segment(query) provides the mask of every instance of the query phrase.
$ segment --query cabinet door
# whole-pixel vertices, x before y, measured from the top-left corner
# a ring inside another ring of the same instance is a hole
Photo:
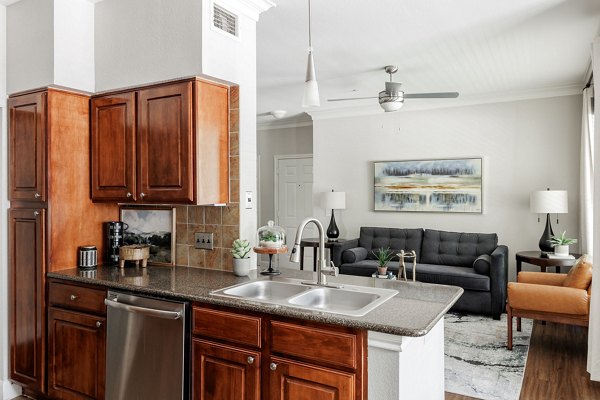
[[[135,169],[136,161],[135,138],[135,123],[136,113],[135,92],[125,93],[105,96],[92,99],[91,104],[91,175],[92,185],[91,192],[93,201],[132,201],[136,200],[135,185]]]
[[[193,339],[193,370],[192,388],[194,400],[260,400],[260,352],[252,351],[230,346],[223,345],[197,339]]]
[[[79,399],[104,399],[106,334],[105,318],[77,312],[51,307],[48,314],[48,393],[52,398],[72,400]]]
[[[12,201],[22,200],[31,201],[46,201],[46,116],[47,92],[41,92],[10,98],[8,102],[9,114],[9,198]]]
[[[192,82],[186,82],[140,90],[138,96],[138,169],[137,180],[139,201],[144,203],[161,202],[167,202],[192,203],[194,199],[193,183],[194,179],[194,141],[192,125]]]
[[[355,374],[293,361],[273,356],[269,365],[269,380],[270,400],[355,400],[359,398],[355,394]]]
[[[24,385],[31,390],[44,391],[45,357],[45,292],[44,288],[45,266],[45,209],[10,209],[9,214],[9,307],[10,375],[11,379]]]

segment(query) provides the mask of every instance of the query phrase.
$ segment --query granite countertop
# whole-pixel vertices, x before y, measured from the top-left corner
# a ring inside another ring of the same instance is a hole
[[[211,295],[210,292],[233,285],[257,279],[257,270],[253,270],[249,277],[237,277],[231,272],[176,266],[150,266],[145,270],[139,267],[128,267],[122,270],[117,267],[101,266],[92,271],[74,268],[47,273],[47,277],[130,291],[142,294],[194,301],[202,303],[226,306],[275,315],[314,321],[405,336],[422,336],[428,333],[458,299],[464,291],[460,287],[408,282],[344,275],[336,277],[328,277],[328,282],[341,283],[351,285],[396,289],[399,293],[372,311],[361,317],[354,317],[238,299],[230,299]],[[316,280],[316,273],[309,271],[283,270],[280,277],[310,280]],[[258,279],[278,279],[260,275]]]

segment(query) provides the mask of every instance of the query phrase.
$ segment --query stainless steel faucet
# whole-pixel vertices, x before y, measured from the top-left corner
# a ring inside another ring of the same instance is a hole
[[[297,230],[295,241],[290,257],[290,261],[296,263],[300,262],[300,244],[303,231],[308,223],[313,222],[317,227],[319,235],[319,258],[317,264],[317,282],[303,282],[303,283],[323,286],[340,287],[342,285],[328,285],[327,280],[327,275],[336,276],[339,274],[339,269],[331,262],[330,266],[326,264],[324,239],[325,235],[323,227],[319,220],[313,217],[308,217],[302,221]]]

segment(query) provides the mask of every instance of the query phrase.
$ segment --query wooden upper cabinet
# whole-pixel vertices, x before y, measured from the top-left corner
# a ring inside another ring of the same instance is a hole
[[[45,253],[45,209],[23,208],[25,209],[10,209],[9,214],[9,303],[10,307],[9,316],[10,366],[10,379],[23,385],[30,389],[42,392],[44,390],[45,360],[45,300],[44,277],[46,272]]]
[[[147,203],[213,204],[229,202],[229,89],[219,84],[193,79],[156,85],[123,92],[117,92],[92,98],[91,106],[92,201],[109,201]]]
[[[190,203],[194,201],[194,167],[193,148],[194,140],[192,122],[192,82],[186,82],[139,90],[138,143],[138,191],[141,202],[185,202]]]
[[[93,200],[118,201],[127,201],[136,200],[135,175],[136,156],[135,143],[136,130],[135,129],[136,109],[135,92],[131,92],[92,98],[91,105],[91,186]]]
[[[9,113],[9,165],[9,200],[14,201],[46,201],[47,196],[46,189],[46,121],[47,95],[44,91],[8,99]]]

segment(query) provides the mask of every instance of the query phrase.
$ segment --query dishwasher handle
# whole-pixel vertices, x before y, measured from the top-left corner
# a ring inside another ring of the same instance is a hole
[[[181,312],[159,310],[141,307],[122,303],[109,299],[105,299],[104,302],[108,307],[113,307],[113,308],[146,315],[159,318],[176,320],[182,317]]]

